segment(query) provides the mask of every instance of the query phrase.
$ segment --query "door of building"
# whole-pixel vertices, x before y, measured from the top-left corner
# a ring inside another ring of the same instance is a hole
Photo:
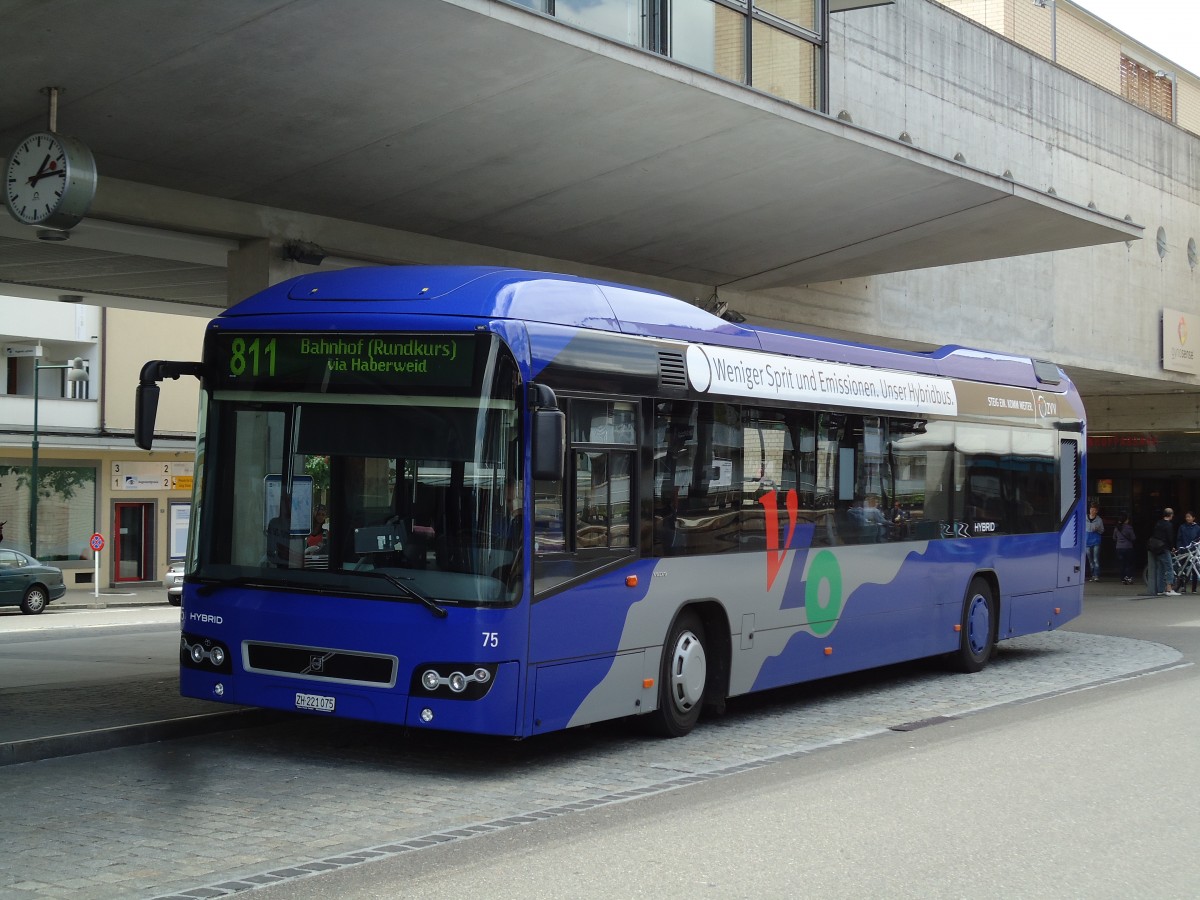
[[[131,582],[148,580],[148,568],[153,557],[151,545],[153,503],[126,502],[115,504],[115,522],[113,548],[114,582]]]

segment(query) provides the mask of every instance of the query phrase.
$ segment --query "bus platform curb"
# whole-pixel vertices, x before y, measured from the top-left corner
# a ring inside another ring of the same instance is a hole
[[[262,709],[240,708],[231,710],[166,720],[109,727],[80,732],[4,742],[0,742],[0,767],[55,758],[200,735],[237,728],[247,728],[270,724],[282,717],[278,712]]]
[[[91,592],[69,591],[61,598],[51,601],[47,606],[47,610],[96,610],[100,609],[155,606],[167,606],[166,587],[155,585],[125,591],[113,590],[102,591],[97,595]]]

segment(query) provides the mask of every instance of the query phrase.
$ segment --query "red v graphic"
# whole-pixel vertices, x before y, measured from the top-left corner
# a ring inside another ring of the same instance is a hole
[[[798,496],[796,490],[792,489],[786,494],[786,504],[788,515],[788,525],[787,534],[783,544],[783,549],[780,549],[777,498],[779,492],[773,491],[758,498],[758,502],[763,505],[765,513],[767,553],[766,557],[767,573],[767,590],[770,591],[788,554],[794,534],[798,512]]]

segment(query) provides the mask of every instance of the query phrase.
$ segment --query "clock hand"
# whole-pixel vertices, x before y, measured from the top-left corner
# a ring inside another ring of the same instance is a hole
[[[39,173],[29,179],[29,183],[32,187],[38,181],[46,177],[59,175],[60,176],[65,176],[65,169],[55,169]]]
[[[43,176],[45,169],[51,158],[50,154],[48,153],[33,176],[28,179],[28,183],[32,185]]]

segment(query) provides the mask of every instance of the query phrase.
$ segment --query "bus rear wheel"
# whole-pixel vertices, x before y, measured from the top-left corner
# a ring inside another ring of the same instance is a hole
[[[952,665],[958,672],[973,673],[981,671],[991,659],[996,638],[996,606],[992,587],[986,579],[977,577],[972,580],[963,604],[959,648],[951,656]]]
[[[657,711],[649,717],[647,723],[652,733],[667,737],[681,737],[690,732],[698,721],[704,698],[708,675],[704,628],[699,616],[694,611],[686,610],[678,616],[668,634],[664,647],[659,682],[659,706]]]

